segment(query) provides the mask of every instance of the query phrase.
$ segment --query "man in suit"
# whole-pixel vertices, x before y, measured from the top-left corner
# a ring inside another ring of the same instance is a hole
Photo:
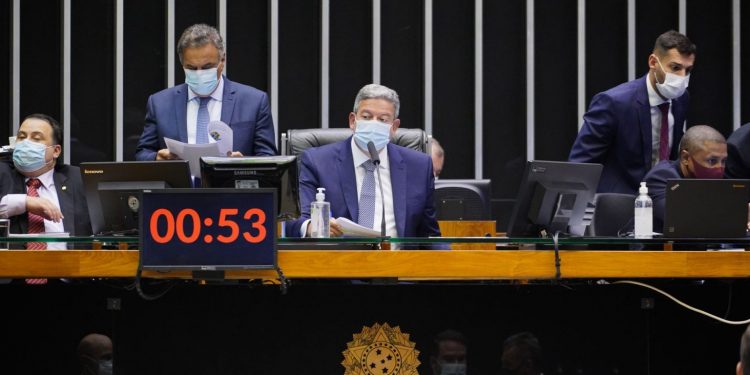
[[[740,354],[740,358],[736,366],[736,375],[750,375],[750,325],[745,330],[741,338]]]
[[[727,140],[728,150],[728,156],[725,171],[725,177],[733,179],[750,179],[750,123],[744,125],[732,133]]]
[[[10,233],[34,233],[67,232],[74,236],[84,236],[91,235],[92,231],[79,167],[64,165],[62,161],[63,131],[58,122],[50,116],[39,114],[31,114],[24,119],[18,131],[13,156],[14,169],[7,163],[0,163],[0,218],[10,218]],[[65,243],[46,243],[46,248],[65,248]],[[26,247],[42,247],[41,243],[27,243]]]
[[[667,184],[667,179],[698,178],[721,178],[724,173],[724,167],[727,160],[727,143],[723,135],[712,127],[704,125],[698,125],[688,128],[679,144],[679,158],[674,161],[661,161],[647,173],[644,179],[647,185],[649,194],[653,202],[653,231],[662,233],[664,220]]]
[[[400,124],[398,117],[400,102],[397,94],[394,90],[378,84],[371,84],[363,87],[356,96],[353,111],[349,115],[349,126],[354,132],[353,136],[343,141],[307,150],[302,154],[299,180],[302,217],[286,226],[289,237],[302,237],[309,236],[310,203],[314,200],[317,188],[325,188],[326,201],[330,202],[332,218],[343,217],[380,232],[383,206],[385,210],[386,235],[394,237],[440,236],[440,231],[437,225],[433,200],[434,180],[431,157],[426,154],[389,143]],[[380,186],[377,182],[378,175],[371,163],[367,147],[368,142],[373,142],[379,154],[383,193],[385,202],[381,201]],[[331,222],[331,235],[341,235],[340,227],[334,218]]]
[[[233,82],[222,76],[225,59],[223,40],[216,29],[204,24],[196,24],[186,29],[179,40],[177,47],[179,58],[185,72],[185,83],[159,92],[150,96],[148,100],[145,126],[136,150],[136,160],[163,160],[176,159],[176,155],[170,153],[164,142],[165,137],[192,144],[200,144],[214,142],[213,138],[209,136],[208,125],[212,121],[221,121],[229,125],[233,132],[233,156],[276,155],[274,127],[267,94],[252,87]]]
[[[649,72],[644,76],[595,95],[584,117],[583,123],[569,156],[569,161],[574,162],[600,163],[604,165],[597,192],[606,192],[636,194],[640,182],[653,165],[662,160],[669,160],[677,157],[677,145],[682,137],[689,100],[689,95],[686,90],[694,63],[696,46],[685,36],[675,31],[668,31],[657,38],[652,54],[648,58]]]

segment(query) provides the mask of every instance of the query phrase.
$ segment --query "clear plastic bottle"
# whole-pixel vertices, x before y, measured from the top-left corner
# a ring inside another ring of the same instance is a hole
[[[653,203],[648,194],[648,189],[645,182],[641,182],[639,190],[639,194],[635,201],[634,218],[634,234],[635,238],[652,238],[653,230]]]
[[[318,192],[316,195],[316,201],[311,203],[311,231],[310,236],[313,238],[330,238],[330,233],[329,221],[330,219],[330,203],[325,201],[325,193],[324,195],[325,188],[317,188]]]

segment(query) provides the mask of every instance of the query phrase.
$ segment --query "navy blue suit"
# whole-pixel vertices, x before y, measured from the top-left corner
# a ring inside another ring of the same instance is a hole
[[[287,236],[298,238],[301,234],[300,228],[304,221],[310,218],[310,203],[314,200],[317,188],[321,187],[325,188],[326,199],[331,205],[331,214],[333,218],[344,217],[356,222],[358,217],[358,202],[356,176],[351,146],[351,136],[346,140],[319,147],[307,149],[301,156],[301,165],[299,181],[300,189],[301,218],[287,224]],[[440,236],[440,232],[437,224],[433,199],[434,181],[431,158],[426,154],[389,143],[388,152],[395,218],[398,237],[417,237]]]
[[[594,96],[588,110],[584,116],[583,124],[569,155],[570,162],[600,163],[604,165],[597,192],[637,194],[639,184],[651,167],[652,159],[652,124],[646,83],[648,75],[620,85]],[[689,101],[689,95],[687,92],[680,97],[672,101],[672,113],[674,117],[673,138],[670,159],[676,159],[678,154],[678,146],[681,139]]]
[[[221,114],[221,121],[229,125],[233,132],[233,151],[239,151],[246,156],[276,155],[275,133],[267,94],[252,87],[233,82],[223,76],[224,84]],[[151,95],[148,100],[145,126],[136,150],[136,159],[144,161],[155,160],[158,150],[166,148],[164,137],[187,142],[187,101],[189,88],[185,83]]]
[[[681,179],[685,177],[681,174],[679,160],[675,161],[662,161],[656,164],[646,175],[644,179],[647,185],[649,195],[653,202],[653,228],[654,232],[663,232],[664,221],[667,183],[667,179]]]
[[[750,122],[733,132],[727,140],[727,149],[728,155],[724,175],[725,178],[734,179],[750,179]]]

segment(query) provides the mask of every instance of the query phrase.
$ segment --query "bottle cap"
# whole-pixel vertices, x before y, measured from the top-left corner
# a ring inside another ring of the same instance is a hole
[[[648,189],[645,181],[640,183],[639,194],[648,194]]]
[[[324,202],[325,198],[325,193],[324,195],[325,188],[317,188],[318,192],[316,195],[316,201],[319,202]]]

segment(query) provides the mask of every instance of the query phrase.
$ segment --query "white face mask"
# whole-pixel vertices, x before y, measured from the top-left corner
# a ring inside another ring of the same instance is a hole
[[[458,362],[460,363],[441,363],[440,366],[441,371],[441,375],[466,375],[466,363]]]
[[[668,99],[675,99],[683,95],[689,83],[690,75],[682,76],[665,71],[657,56],[657,61],[661,69],[665,74],[665,79],[663,83],[660,83],[654,69],[654,75],[656,87],[659,93],[664,97]]]

